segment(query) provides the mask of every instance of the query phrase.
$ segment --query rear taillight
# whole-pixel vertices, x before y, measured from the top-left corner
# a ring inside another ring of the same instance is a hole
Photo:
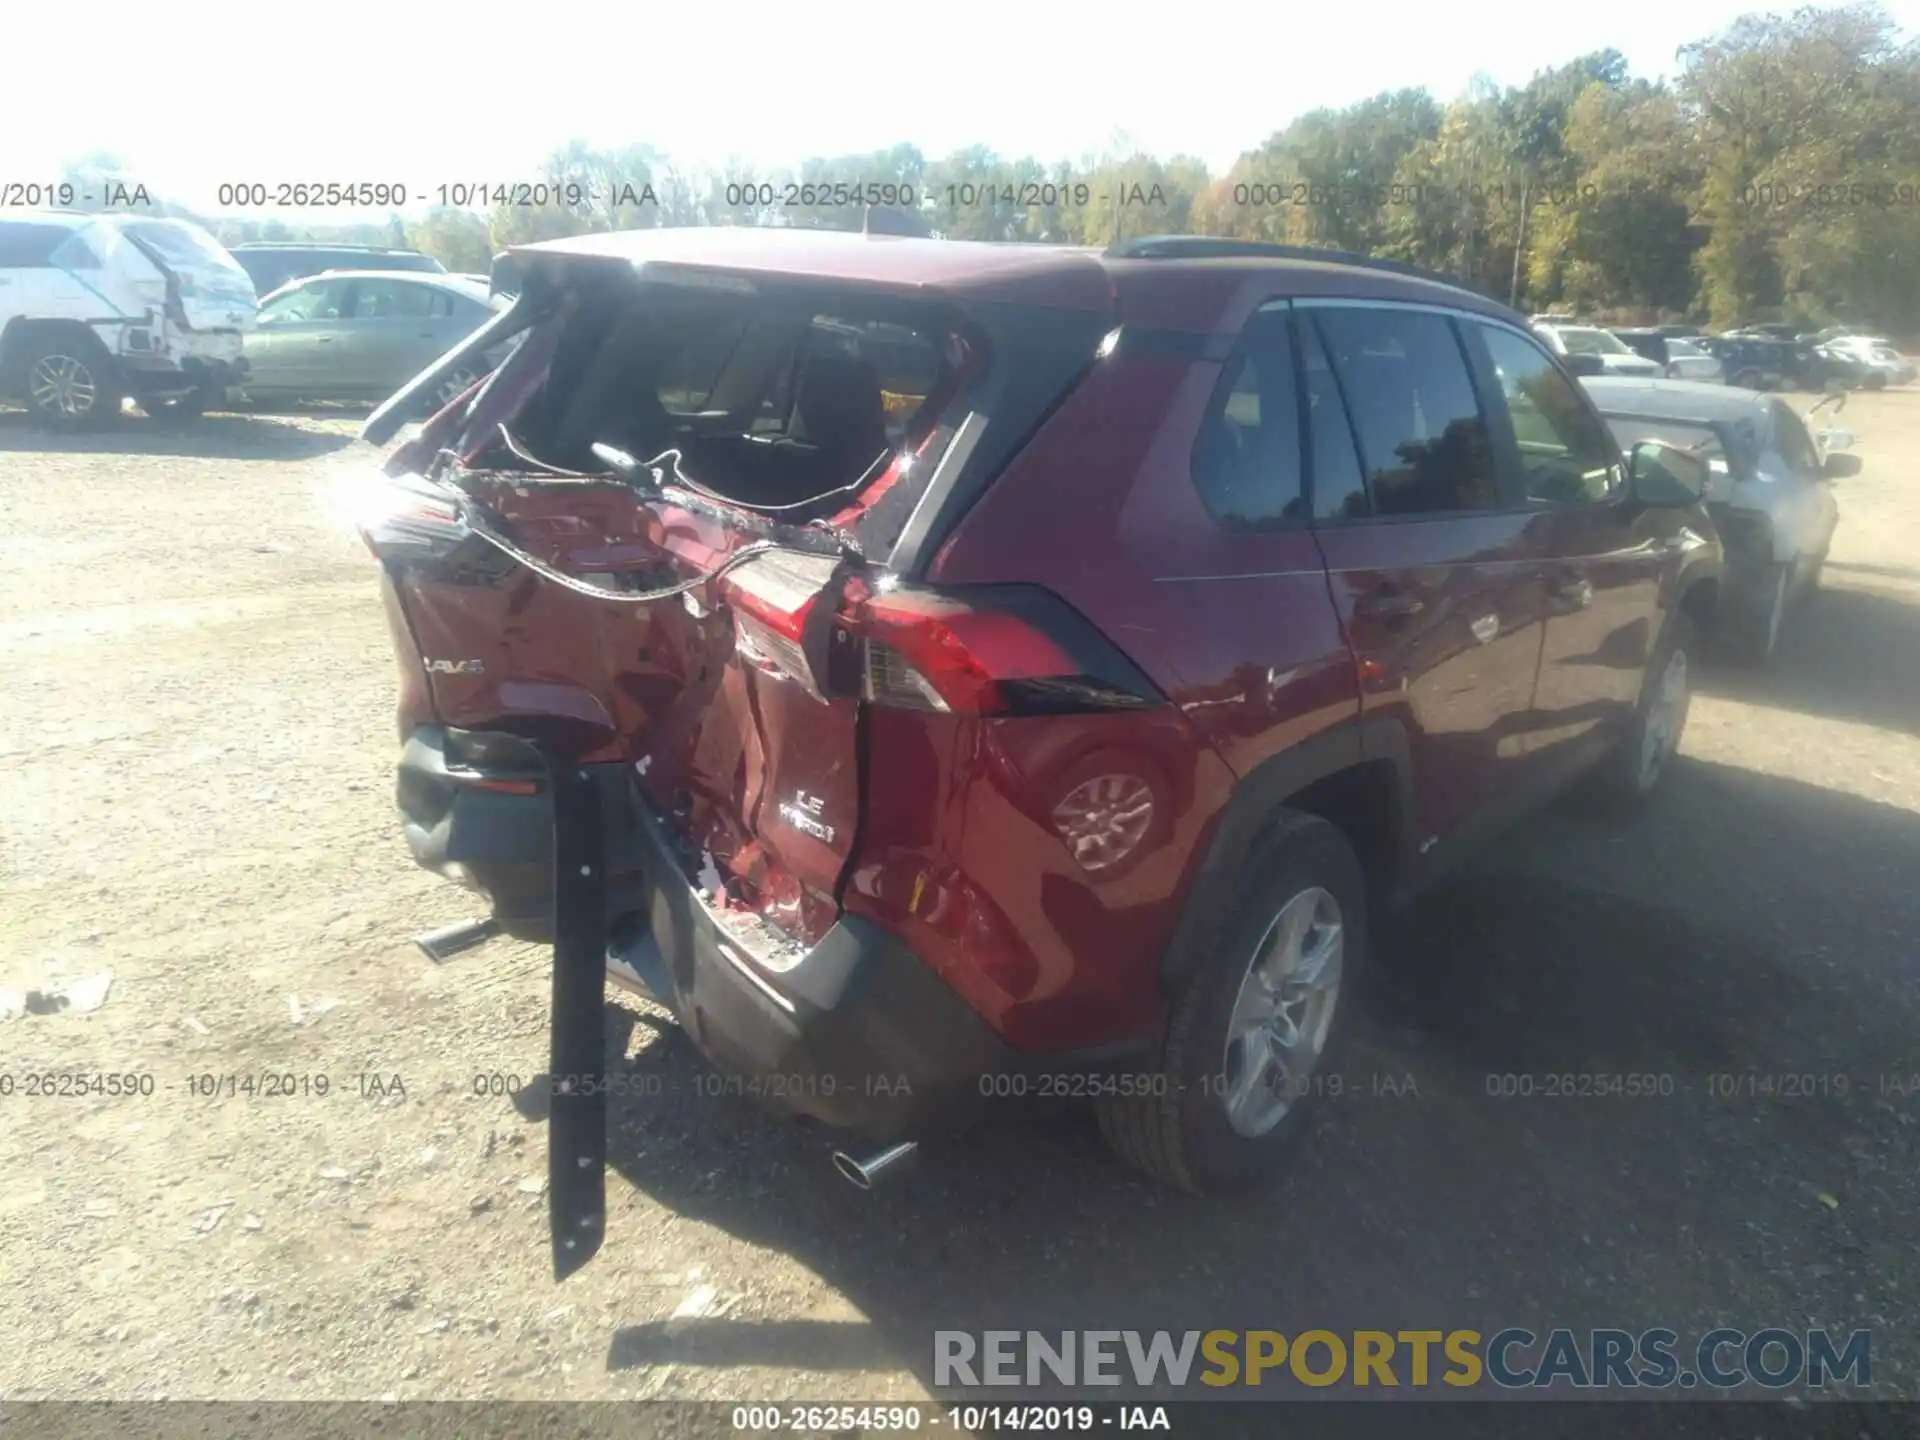
[[[1038,587],[998,586],[955,592],[851,584],[840,618],[844,628],[863,645],[862,696],[870,702],[896,708],[987,715],[1063,713],[1150,706],[1165,703],[1157,688],[1131,661],[1063,601]]]
[[[450,555],[472,536],[458,497],[419,477],[405,475],[397,477],[378,477],[354,486],[340,498],[349,518],[375,556],[383,561],[432,558]]]
[[[826,700],[829,687],[807,655],[807,629],[819,596],[831,580],[835,564],[830,557],[781,553],[765,555],[731,570],[721,584],[721,594],[732,610],[737,654],[743,663],[771,677],[797,685],[816,700]]]
[[[816,699],[857,698],[893,708],[981,715],[1068,713],[1160,705],[1165,699],[1144,673],[1076,611],[1046,589],[1013,585],[938,591],[856,574],[845,579],[833,612],[822,612],[823,597],[833,584],[832,558],[781,554],[754,560],[729,573],[720,589],[732,612],[737,654],[743,664],[800,688]]]

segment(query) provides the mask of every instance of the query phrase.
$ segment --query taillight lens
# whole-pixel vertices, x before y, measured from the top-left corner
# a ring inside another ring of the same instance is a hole
[[[892,708],[979,715],[1071,713],[1162,705],[1166,699],[1141,670],[1066,602],[1040,587],[1009,585],[946,591],[895,584],[891,577],[859,573],[846,578],[832,612],[820,610],[836,571],[833,558],[777,553],[753,560],[726,575],[719,592],[731,609],[740,662],[779,680],[794,683],[817,700],[857,697]]]
[[[806,631],[819,596],[832,579],[835,564],[831,557],[776,553],[754,559],[727,573],[719,591],[732,610],[737,652],[742,662],[767,675],[796,684],[816,700],[826,700],[828,687],[806,654]]]
[[[376,557],[386,561],[431,558],[451,554],[472,535],[458,498],[443,488],[416,476],[407,475],[375,478],[352,488],[342,499],[350,519]]]
[[[873,703],[905,709],[989,715],[1064,713],[1153,706],[1165,699],[1141,670],[1065,602],[1038,587],[1002,586],[955,591],[851,585],[840,620],[864,645],[862,696]]]

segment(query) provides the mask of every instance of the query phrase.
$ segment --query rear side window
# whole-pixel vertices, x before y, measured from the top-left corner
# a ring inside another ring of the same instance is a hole
[[[231,264],[229,253],[210,236],[198,228],[181,221],[169,220],[125,222],[121,227],[125,234],[159,256],[169,267],[177,269],[225,268]]]
[[[17,222],[0,223],[0,268],[37,268],[51,266],[53,253],[63,245],[74,232],[68,227]]]
[[[52,265],[71,271],[100,269],[102,265],[100,257],[79,231],[69,233],[67,237],[55,250],[49,260]]]
[[[1422,515],[1492,510],[1501,506],[1488,430],[1477,401],[1464,354],[1447,318],[1432,312],[1376,308],[1314,307],[1311,312],[1353,423],[1374,515]]]
[[[1780,401],[1772,401],[1769,406],[1776,446],[1792,471],[1802,478],[1812,478],[1820,473],[1822,467],[1816,448],[1804,425],[1795,413]]]
[[[1225,365],[1195,444],[1193,478],[1213,517],[1229,529],[1253,529],[1304,517],[1298,392],[1288,317],[1285,309],[1259,312],[1248,325],[1235,352]]]

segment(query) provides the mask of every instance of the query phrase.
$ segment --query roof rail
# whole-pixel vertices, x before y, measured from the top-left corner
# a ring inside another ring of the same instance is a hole
[[[1349,265],[1394,273],[1481,293],[1463,279],[1401,261],[1369,257],[1341,250],[1207,236],[1172,235],[1142,237],[1113,244],[1104,254],[1114,259],[1153,259],[1272,258]]]

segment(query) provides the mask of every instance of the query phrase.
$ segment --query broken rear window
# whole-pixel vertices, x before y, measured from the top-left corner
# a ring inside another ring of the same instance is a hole
[[[725,288],[634,282],[613,286],[543,325],[561,326],[545,381],[508,424],[518,451],[560,469],[597,472],[593,444],[610,445],[645,460],[677,449],[684,477],[740,504],[803,520],[837,513],[900,452],[920,445],[932,428],[928,399],[952,390],[979,343],[962,339],[960,321],[937,305],[803,291],[772,295]]]
[[[803,274],[747,278],[719,272],[644,271],[594,258],[567,256],[529,273],[523,339],[473,405],[433,435],[423,455],[458,456],[458,469],[476,482],[491,473],[519,485],[612,475],[596,444],[667,470],[676,451],[679,471],[667,480],[791,527],[823,522],[869,557],[913,573],[1090,369],[1115,319],[1111,311],[1056,308],[831,281]]]

